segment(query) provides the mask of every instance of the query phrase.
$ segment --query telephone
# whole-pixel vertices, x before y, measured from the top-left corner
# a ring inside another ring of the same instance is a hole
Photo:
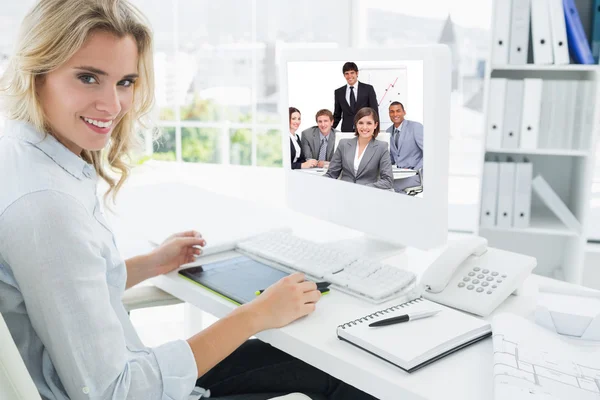
[[[520,254],[493,248],[487,248],[487,239],[477,236],[473,236],[456,241],[430,265],[423,275],[420,282],[423,297],[432,301],[481,316],[487,316],[513,292],[520,287],[526,277],[530,274],[537,263],[536,258]]]

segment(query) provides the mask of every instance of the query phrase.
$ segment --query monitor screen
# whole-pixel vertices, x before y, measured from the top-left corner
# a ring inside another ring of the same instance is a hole
[[[372,243],[380,242],[426,249],[444,244],[447,236],[448,184],[448,147],[450,120],[451,60],[449,48],[445,45],[400,46],[394,49],[282,49],[278,59],[280,94],[278,106],[281,120],[281,134],[287,205],[293,210],[352,229]]]
[[[423,60],[391,61],[387,60],[351,61],[341,59],[320,61],[292,61],[287,63],[287,97],[290,139],[289,145],[283,151],[293,154],[290,167],[297,172],[393,192],[402,195],[423,197],[426,191],[423,179],[424,137],[427,133],[423,123]]]

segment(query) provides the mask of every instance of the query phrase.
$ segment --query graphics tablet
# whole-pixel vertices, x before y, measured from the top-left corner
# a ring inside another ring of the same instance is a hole
[[[289,274],[276,269],[245,256],[237,257],[218,262],[208,263],[201,266],[193,267],[180,270],[179,274],[183,277],[213,292],[238,305],[244,304],[249,302],[256,298],[256,291],[267,288]]]

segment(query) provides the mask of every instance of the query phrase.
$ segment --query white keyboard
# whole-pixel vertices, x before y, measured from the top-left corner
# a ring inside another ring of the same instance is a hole
[[[330,249],[326,244],[320,244],[299,238],[287,232],[274,231],[258,235],[252,238],[237,243],[236,248],[247,255],[276,268],[289,272],[302,272],[314,279],[330,282],[333,287],[350,294],[376,303],[380,303],[405,294],[411,289],[416,278],[413,273],[376,261],[372,261]]]

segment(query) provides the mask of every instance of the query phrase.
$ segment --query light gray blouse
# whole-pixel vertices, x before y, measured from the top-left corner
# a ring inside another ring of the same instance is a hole
[[[78,399],[108,399],[173,400],[187,399],[195,385],[197,370],[193,354],[187,342],[182,340],[172,342],[153,348],[145,348],[135,331],[121,301],[126,283],[126,266],[117,249],[113,235],[103,215],[96,192],[97,178],[94,168],[65,147],[52,136],[42,134],[26,123],[9,120],[0,139],[0,277],[0,312],[4,318],[42,398],[51,400]]]

